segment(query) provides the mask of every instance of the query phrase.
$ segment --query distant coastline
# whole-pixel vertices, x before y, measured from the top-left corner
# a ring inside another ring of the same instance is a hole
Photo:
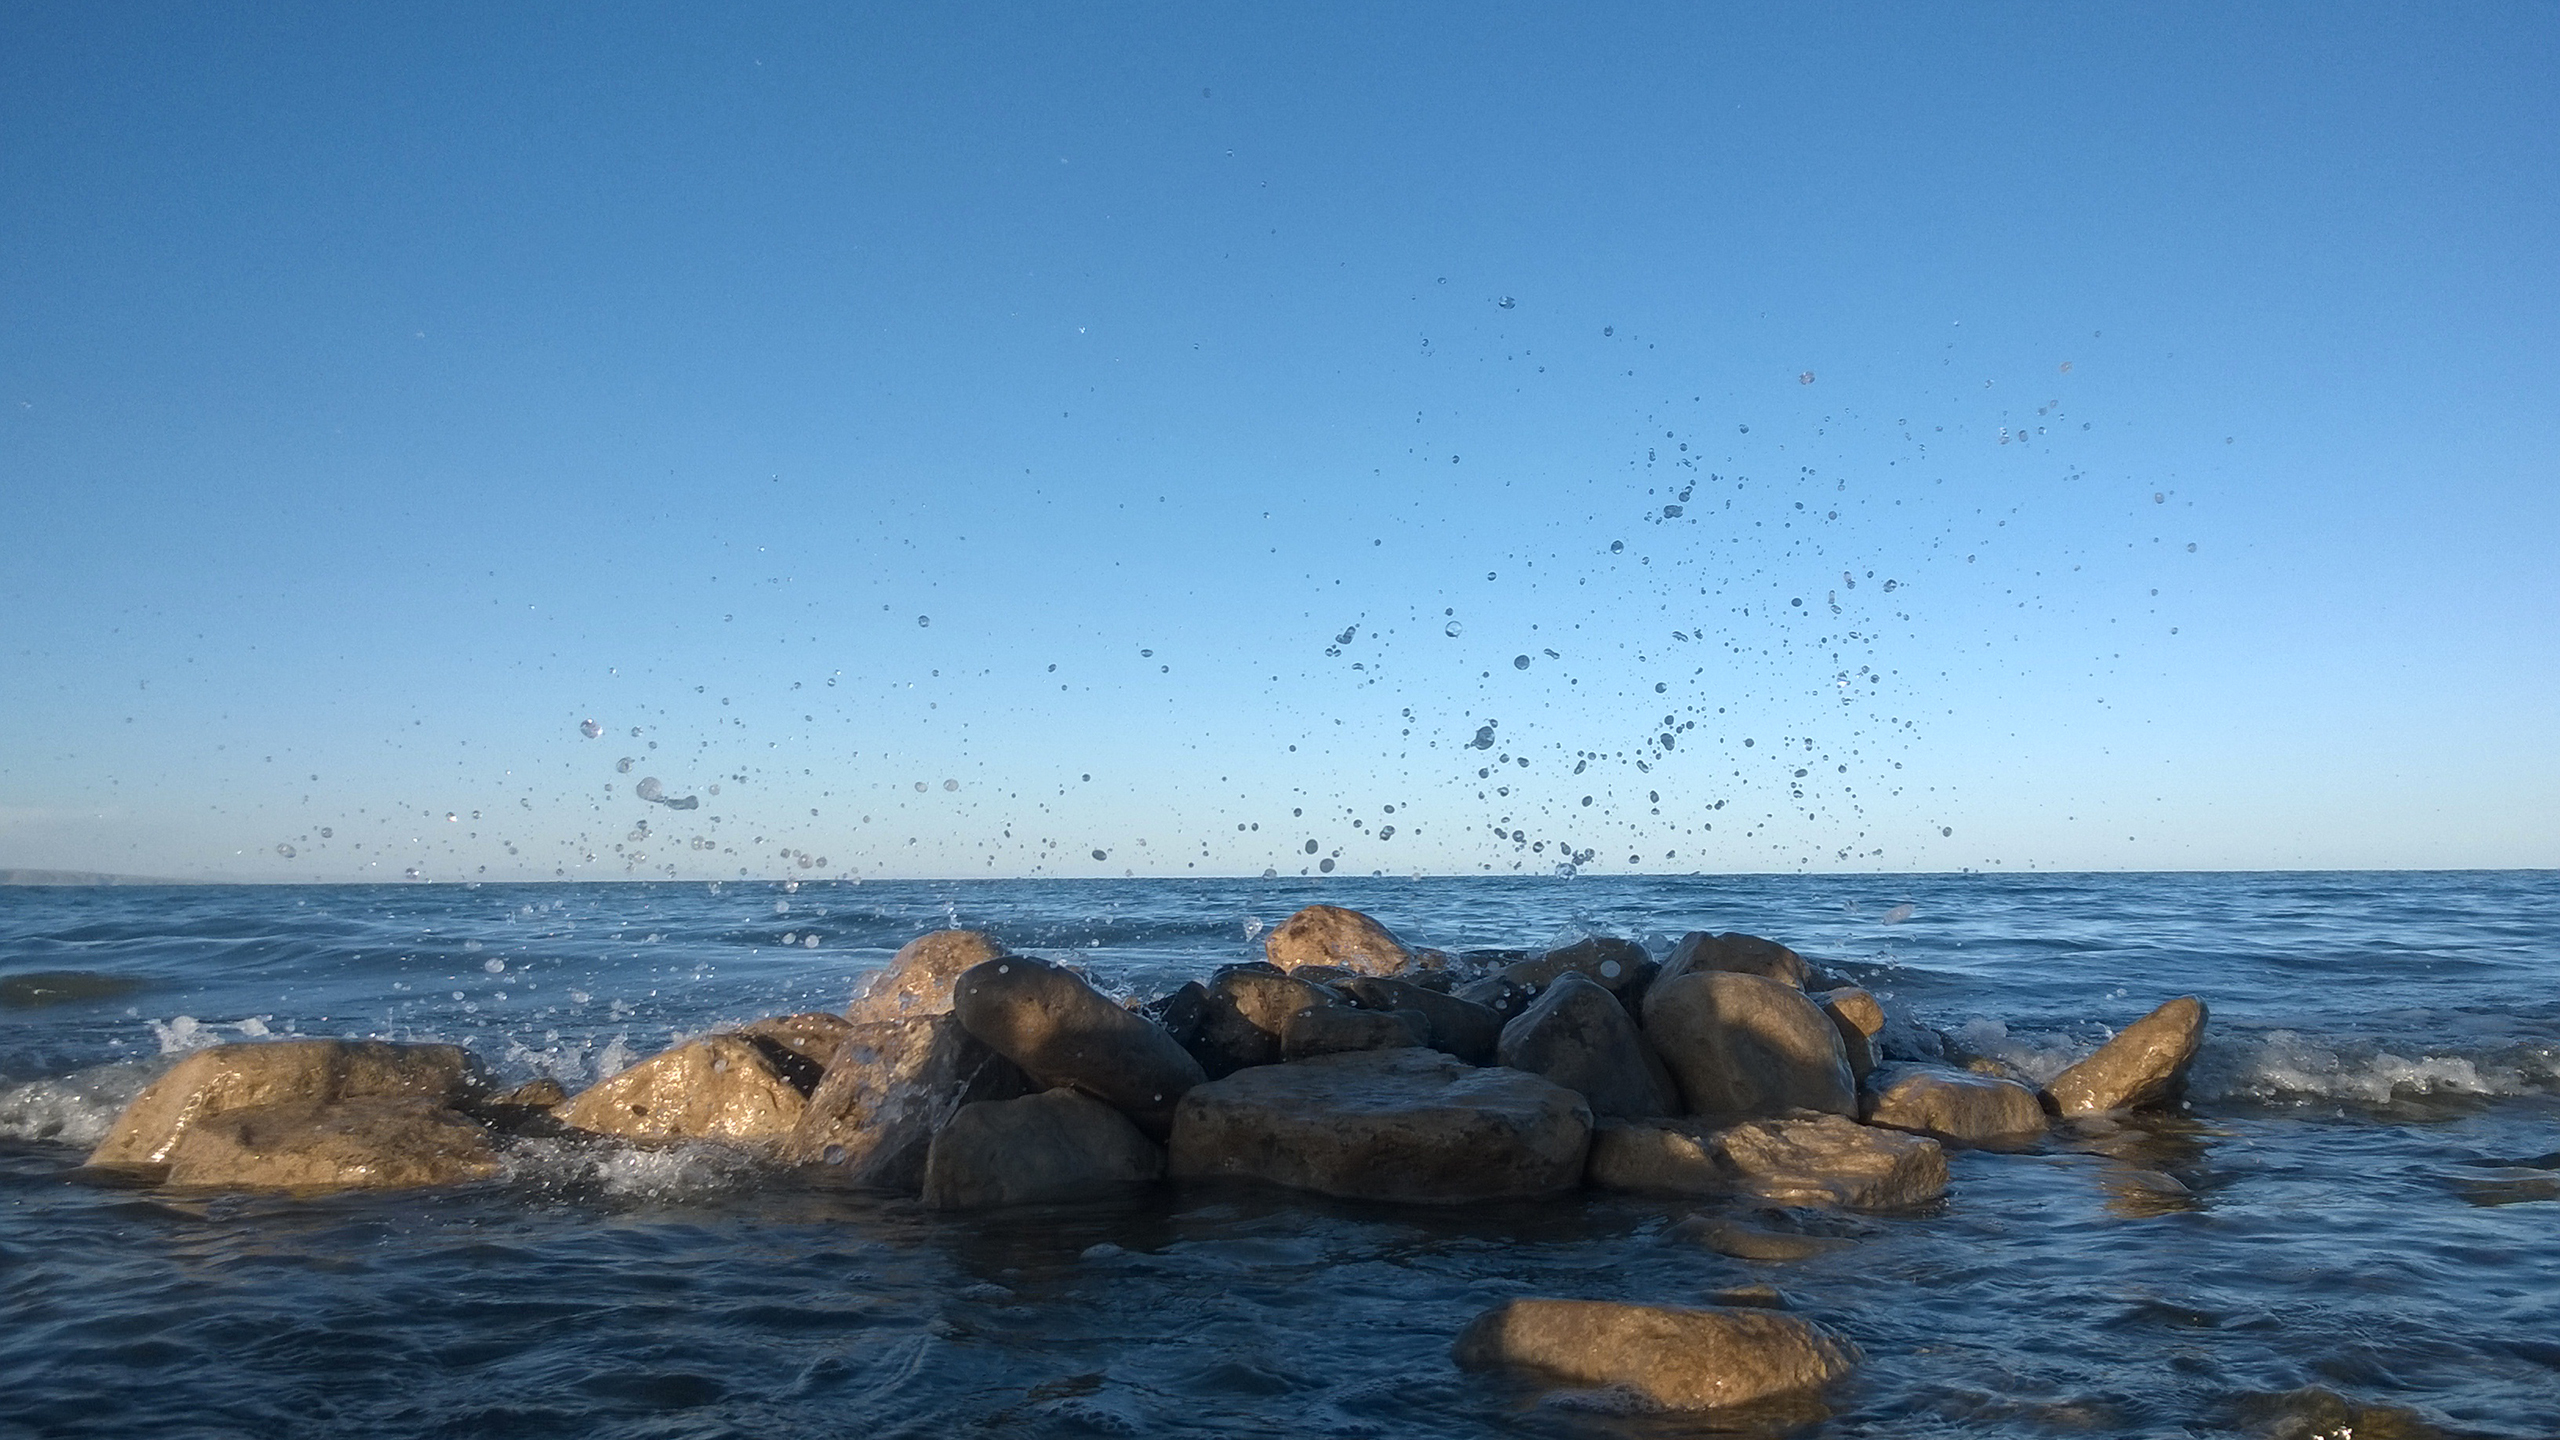
[[[185,882],[164,878],[81,871],[0,868],[0,886],[84,886],[163,885],[206,882]]]

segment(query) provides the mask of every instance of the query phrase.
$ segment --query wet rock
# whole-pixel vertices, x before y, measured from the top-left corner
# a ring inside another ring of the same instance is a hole
[[[753,1041],[765,1042],[784,1053],[776,1056],[769,1047],[768,1056],[789,1069],[789,1056],[808,1066],[809,1083],[803,1090],[814,1087],[817,1077],[854,1023],[841,1016],[827,1012],[811,1012],[764,1018],[741,1027],[736,1033]]]
[[[1172,1038],[1208,1066],[1207,1059],[1202,1056],[1203,1038],[1209,1003],[1207,987],[1197,981],[1187,981],[1173,991],[1142,1006],[1140,1013],[1155,1021]]]
[[[1761,1263],[1787,1263],[1851,1248],[1856,1242],[1850,1238],[1773,1229],[1705,1216],[1692,1216],[1671,1228],[1670,1238],[1691,1242],[1730,1258]]]
[[[493,1098],[488,1104],[499,1107],[532,1110],[548,1110],[566,1102],[568,1095],[560,1081],[551,1077],[539,1077]]]
[[[167,1183],[183,1187],[299,1190],[392,1189],[453,1184],[495,1177],[502,1169],[487,1128],[433,1099],[366,1096],[326,1103],[292,1102],[228,1110],[202,1118],[184,1130],[168,1157]]]
[[[1721,1125],[1701,1120],[1614,1121],[1596,1127],[1587,1175],[1594,1186],[1642,1192],[1706,1196],[1743,1195],[1778,1204],[1890,1210],[1920,1204],[1943,1193],[1949,1180],[1942,1150],[1930,1139],[1862,1126],[1828,1114]]]
[[[2048,1120],[2034,1090],[2013,1081],[1939,1067],[1897,1064],[1876,1069],[1860,1093],[1861,1117],[1867,1124],[1922,1134],[1944,1141],[1985,1148],[2013,1148],[2030,1143],[2045,1132]]]
[[[1501,1029],[1497,1055],[1500,1065],[1540,1075],[1583,1096],[1596,1117],[1650,1117],[1672,1113],[1677,1107],[1676,1091],[1670,1076],[1613,993],[1576,970],[1558,976],[1528,1009]]]
[[[1012,1100],[1031,1088],[1019,1069],[972,1035],[949,1014],[849,1025],[784,1148],[789,1159],[828,1166],[850,1185],[914,1193],[922,1186],[930,1143],[962,1107],[976,1103]]]
[[[1429,1032],[1428,1018],[1417,1011],[1376,1011],[1333,1005],[1308,1007],[1288,1017],[1283,1036],[1283,1058],[1292,1061],[1330,1054],[1424,1046]]]
[[[1854,1081],[1862,1081],[1876,1066],[1875,1039],[1883,1031],[1886,1021],[1880,1004],[1870,992],[1858,987],[1843,987],[1815,995],[1816,1002],[1839,1031]]]
[[[847,1019],[860,1023],[945,1014],[953,1008],[953,985],[962,971],[1008,953],[1003,945],[984,931],[949,928],[928,933],[908,942],[893,956],[887,967],[871,976],[847,1008]]]
[[[806,1107],[807,1099],[763,1046],[742,1036],[725,1032],[680,1044],[594,1084],[559,1109],[559,1119],[577,1129],[634,1140],[657,1142],[712,1139],[737,1142],[781,1142],[791,1134]]]
[[[1514,1299],[1478,1317],[1456,1341],[1455,1358],[1465,1368],[1525,1367],[1575,1384],[1626,1388],[1666,1408],[1695,1410],[1730,1407],[1789,1393],[1818,1390],[1848,1374],[1859,1358],[1854,1347],[1797,1316],[1760,1309],[1693,1309],[1554,1299]]]
[[[1455,998],[1491,1011],[1505,1022],[1527,1008],[1537,993],[1534,987],[1518,984],[1498,973],[1461,984],[1452,992]]]
[[[1209,1076],[1223,1076],[1241,1068],[1278,1063],[1283,1057],[1283,1040],[1291,1017],[1305,1010],[1341,1006],[1344,998],[1335,990],[1265,963],[1221,967],[1206,987],[1199,1043],[1195,1052]]]
[[[1337,1054],[1284,1065],[1252,1069],[1197,1087],[1184,1096],[1174,1126],[1169,1167],[1177,1178],[1243,1178],[1349,1198],[1434,1203],[1545,1196],[1578,1186],[1592,1122],[1580,1096],[1535,1076],[1502,1068],[1475,1068],[1437,1051],[1409,1048]]]
[[[1500,969],[1499,976],[1516,986],[1540,994],[1562,974],[1578,973],[1609,990],[1615,996],[1651,977],[1658,968],[1640,943],[1619,937],[1594,935]]]
[[[1265,952],[1271,963],[1286,971],[1307,965],[1325,965],[1371,975],[1392,976],[1416,968],[1416,953],[1383,924],[1362,912],[1318,903],[1301,909],[1272,930],[1265,940]]]
[[[1424,1043],[1474,1065],[1492,1064],[1504,1023],[1504,1016],[1492,1009],[1419,984],[1382,977],[1349,976],[1333,986],[1354,1004],[1368,1010],[1418,1012],[1427,1019],[1429,1032]]]
[[[2124,1029],[2092,1055],[2063,1071],[2044,1087],[2044,1097],[2056,1113],[2069,1117],[2126,1109],[2156,1108],[2173,1104],[2183,1095],[2189,1067],[2200,1049],[2208,1013],[2204,1002],[2191,995],[2174,998]]]
[[[1688,1110],[1702,1114],[1754,1115],[1796,1108],[1855,1115],[1855,1085],[1838,1028],[1802,991],[1782,982],[1740,972],[1692,971],[1657,980],[1645,1002],[1645,1032],[1677,1080]]]
[[[1164,1172],[1164,1152],[1118,1111],[1077,1091],[1061,1088],[1013,1099],[964,1106],[932,1140],[922,1182],[923,1203],[939,1210],[1093,1199],[1155,1182]]]
[[[1792,1310],[1794,1305],[1790,1298],[1775,1286],[1761,1283],[1726,1288],[1713,1292],[1707,1297],[1710,1303],[1717,1306],[1779,1310]]]
[[[191,1127],[227,1112],[276,1105],[322,1105],[359,1099],[417,1099],[452,1106],[486,1090],[485,1081],[473,1057],[457,1046],[312,1039],[217,1045],[186,1057],[133,1098],[88,1160],[99,1167],[167,1164]]]
[[[1788,947],[1759,937],[1733,932],[1712,935],[1699,930],[1685,935],[1665,962],[1660,981],[1684,974],[1711,972],[1750,974],[1804,989],[1813,972],[1807,962]]]
[[[1207,1079],[1198,1061],[1155,1024],[1109,1000],[1072,971],[1035,957],[1009,956],[969,968],[954,985],[954,1013],[964,1027],[1044,1088],[1073,1087],[1120,1110],[1152,1138],[1169,1134],[1174,1109],[1186,1091]]]

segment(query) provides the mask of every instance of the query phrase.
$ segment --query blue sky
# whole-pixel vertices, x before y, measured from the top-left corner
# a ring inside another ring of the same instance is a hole
[[[2560,610],[2551,587],[2560,404],[2560,14],[2547,7],[1843,7],[1830,9],[1132,8],[351,10],[17,7],[0,20],[0,468],[13,534],[0,569],[0,864],[249,879],[1342,872],[2560,865]]]

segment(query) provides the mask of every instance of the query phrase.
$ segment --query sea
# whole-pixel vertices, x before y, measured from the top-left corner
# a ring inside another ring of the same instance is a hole
[[[1490,878],[355,886],[31,887],[0,890],[0,1436],[716,1436],[1823,1437],[2270,1436],[2293,1440],[2560,1436],[2560,874],[2486,872]],[[2055,1134],[2025,1153],[1952,1152],[1945,1199],[1915,1213],[1755,1217],[1851,1242],[1786,1263],[1728,1259],[1691,1239],[1700,1203],[1589,1193],[1538,1203],[1412,1209],[1259,1189],[1171,1186],[1120,1201],[952,1215],[849,1190],[721,1148],[520,1142],[499,1180],[446,1190],[322,1197],[167,1192],[83,1174],[82,1157],[145,1082],[199,1046],[298,1035],[459,1042],[509,1082],[552,1075],[574,1089],[679,1039],[770,1014],[835,1008],[906,939],[939,926],[975,926],[1137,996],[1258,954],[1261,933],[1314,900],[1368,910],[1411,941],[1458,951],[1618,933],[1662,950],[1693,928],[1775,937],[1880,995],[1904,1044],[1949,1043],[2047,1077],[2172,995],[2203,996],[2212,1024],[2182,1111]],[[1826,1395],[1706,1415],[1652,1411],[1628,1395],[1457,1369],[1450,1342],[1473,1316],[1513,1296],[1686,1305],[1751,1285],[1857,1344],[1864,1363]]]

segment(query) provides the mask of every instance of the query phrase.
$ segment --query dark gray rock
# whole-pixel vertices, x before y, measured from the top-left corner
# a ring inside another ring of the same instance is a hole
[[[1169,1134],[1174,1109],[1185,1092],[1206,1079],[1199,1062],[1154,1023],[1108,999],[1072,971],[1033,957],[1009,956],[970,967],[954,983],[954,1013],[968,1032],[1008,1059],[1042,1087],[1073,1087],[1119,1110],[1153,1138]]]
[[[1430,1029],[1424,1043],[1476,1065],[1492,1064],[1504,1024],[1503,1015],[1488,1007],[1405,980],[1377,977],[1351,976],[1333,983],[1334,987],[1356,1006],[1375,1011],[1414,1011],[1424,1016]]]
[[[1288,1018],[1282,1044],[1284,1059],[1294,1061],[1330,1054],[1424,1046],[1429,1030],[1427,1017],[1416,1011],[1372,1011],[1343,1006],[1311,1006]]]
[[[1557,977],[1528,1009],[1501,1029],[1497,1055],[1500,1064],[1539,1075],[1583,1095],[1595,1117],[1642,1118],[1674,1113],[1678,1099],[1670,1076],[1613,993],[1575,970]]]
[[[1163,1175],[1165,1154],[1120,1112],[1071,1089],[1054,1089],[1021,1098],[964,1106],[932,1140],[922,1182],[923,1203],[936,1209],[966,1209],[1099,1198],[1153,1183]]]

